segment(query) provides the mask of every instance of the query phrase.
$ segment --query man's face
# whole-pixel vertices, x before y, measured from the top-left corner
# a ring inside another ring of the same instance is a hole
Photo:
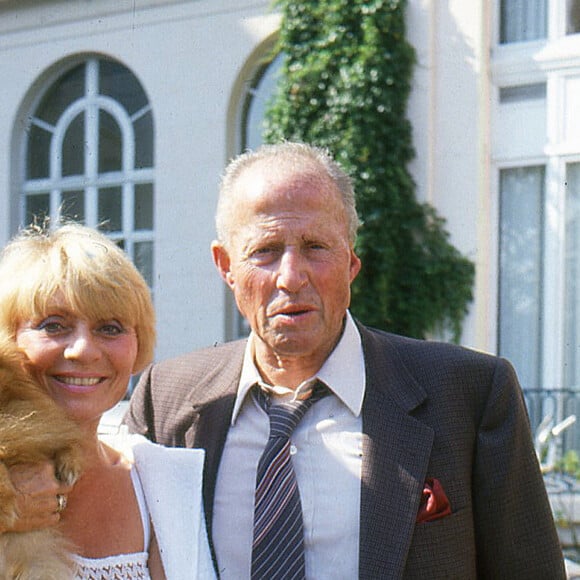
[[[213,256],[222,276],[233,291],[239,310],[247,319],[257,337],[256,346],[256,361],[280,365],[280,361],[299,358],[301,363],[316,370],[322,365],[339,338],[345,313],[350,301],[350,285],[360,270],[360,261],[350,246],[344,208],[333,183],[314,168],[292,169],[284,167],[268,168],[261,164],[247,169],[238,179],[231,215],[235,216],[232,229],[233,234],[227,249],[218,243],[213,245]]]

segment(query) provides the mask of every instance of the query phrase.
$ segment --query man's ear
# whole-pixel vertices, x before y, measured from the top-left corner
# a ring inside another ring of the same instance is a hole
[[[223,244],[215,240],[211,245],[212,258],[216,267],[222,278],[233,291],[234,283],[234,278],[230,268],[231,262],[229,254]]]
[[[360,259],[355,253],[354,249],[351,249],[350,264],[349,272],[350,276],[350,283],[352,283],[359,273],[361,269],[362,264]]]

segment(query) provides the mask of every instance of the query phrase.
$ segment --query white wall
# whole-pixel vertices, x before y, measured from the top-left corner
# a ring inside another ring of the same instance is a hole
[[[475,297],[470,313],[464,324],[463,343],[484,350],[492,350],[494,346],[494,316],[489,316],[495,289],[491,287],[489,267],[491,236],[495,235],[489,228],[493,210],[489,203],[488,158],[489,120],[486,73],[488,48],[486,3],[451,0],[444,2],[433,0],[410,0],[408,11],[408,38],[416,49],[418,62],[415,70],[414,89],[409,105],[409,117],[412,121],[417,157],[411,167],[417,186],[418,198],[431,203],[446,220],[452,243],[477,266]]]
[[[150,100],[155,121],[155,257],[155,299],[158,316],[158,359],[224,339],[225,290],[211,262],[209,246],[214,234],[213,217],[219,176],[226,162],[227,113],[231,91],[246,60],[258,44],[273,32],[276,20],[267,16],[270,2],[216,0],[181,2],[123,2],[104,0],[94,3],[72,0],[65,2],[28,3],[0,2],[0,74],[3,80],[2,105],[0,109],[0,244],[8,239],[17,224],[17,202],[19,142],[12,139],[13,129],[21,126],[19,116],[28,112],[27,94],[62,59],[76,54],[101,53],[117,59],[130,69],[141,82]]]
[[[101,53],[118,59],[139,78],[151,102],[155,122],[156,260],[155,298],[158,315],[158,359],[224,339],[226,292],[211,263],[209,245],[213,237],[213,219],[219,174],[235,149],[232,125],[236,123],[235,95],[252,69],[248,62],[259,45],[274,34],[278,23],[269,0],[117,0],[44,2],[5,0],[0,1],[0,74],[4,84],[0,112],[0,245],[8,239],[17,223],[17,165],[21,144],[13,137],[30,105],[28,97],[60,60],[74,54]],[[419,58],[409,110],[418,155],[411,168],[417,183],[419,198],[431,202],[447,220],[452,242],[478,264],[478,283],[474,305],[465,326],[463,343],[489,350],[494,347],[493,284],[489,276],[493,233],[487,166],[488,121],[486,99],[487,34],[485,4],[459,1],[409,0],[408,32]]]

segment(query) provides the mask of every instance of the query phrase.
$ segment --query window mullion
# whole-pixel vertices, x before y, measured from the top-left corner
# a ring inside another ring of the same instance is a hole
[[[86,218],[86,224],[92,227],[97,226],[99,218],[98,211],[98,189],[96,185],[98,178],[99,127],[98,88],[98,77],[99,69],[97,59],[91,59],[87,61],[86,76],[86,99],[87,105],[85,113],[86,117],[86,140],[85,173],[87,184],[85,190],[86,202],[85,206]]]
[[[543,350],[542,380],[544,388],[554,388],[562,386],[562,351],[564,331],[562,306],[564,302],[565,256],[565,248],[563,243],[565,226],[563,217],[565,209],[564,198],[565,193],[561,181],[558,177],[564,169],[557,157],[551,157],[547,162],[546,180],[544,238],[543,273],[543,317],[542,332],[544,341]]]
[[[122,195],[123,236],[125,240],[125,248],[127,252],[132,258],[134,260],[133,233],[134,198],[134,186],[133,182],[127,181],[123,184]]]
[[[51,190],[50,197],[50,205],[49,216],[52,224],[56,224],[60,219],[61,195],[61,191],[58,187]]]

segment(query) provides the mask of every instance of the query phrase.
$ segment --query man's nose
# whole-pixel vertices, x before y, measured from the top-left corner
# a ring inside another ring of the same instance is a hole
[[[277,282],[277,287],[291,293],[296,293],[306,285],[308,280],[307,267],[305,259],[297,249],[291,248],[285,251],[282,255],[278,271]]]

